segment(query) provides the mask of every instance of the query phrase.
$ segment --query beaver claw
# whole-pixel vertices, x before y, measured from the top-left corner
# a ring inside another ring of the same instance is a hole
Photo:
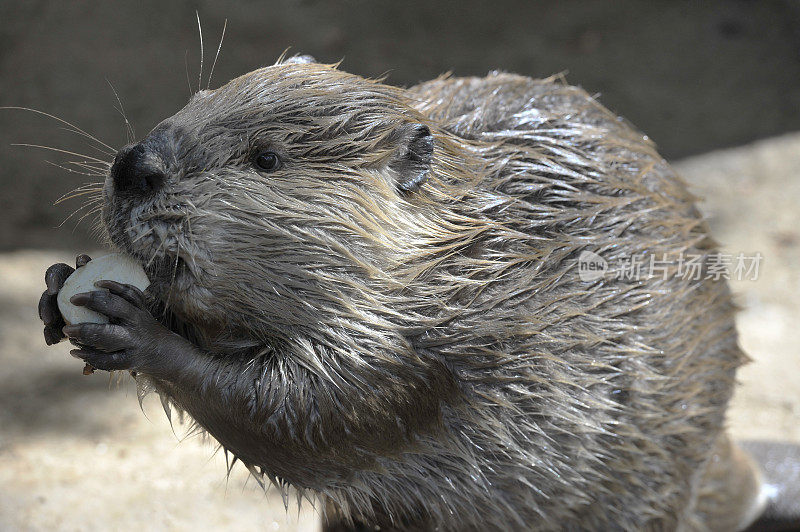
[[[76,294],[70,300],[73,304],[86,307],[109,317],[109,323],[84,323],[66,326],[62,330],[79,349],[71,350],[70,354],[84,361],[95,368],[106,370],[147,370],[157,364],[162,345],[173,334],[154,318],[147,308],[144,293],[134,286],[107,280],[95,282],[96,287],[107,289]]]
[[[46,289],[42,294],[38,306],[38,313],[45,326],[44,331],[44,337],[47,345],[53,345],[65,338],[62,329],[65,323],[57,305],[57,296],[67,278],[76,270],[63,262],[49,266],[45,274]],[[83,254],[76,257],[76,268],[82,267],[92,259],[87,255]]]

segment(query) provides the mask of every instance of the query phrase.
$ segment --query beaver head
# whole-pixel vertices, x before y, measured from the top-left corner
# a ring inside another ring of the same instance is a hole
[[[387,291],[386,281],[396,284],[395,276],[383,277],[381,271],[399,265],[417,230],[407,199],[429,176],[434,146],[432,135],[423,117],[410,107],[399,90],[322,65],[290,62],[256,70],[216,90],[197,92],[185,108],[158,125],[140,142],[120,150],[105,185],[104,223],[114,243],[147,263],[173,266],[157,270],[172,283],[175,310],[194,316],[209,314],[231,321],[260,319],[276,335],[284,327],[303,327],[315,319],[308,315],[308,302],[331,299],[331,289],[340,295],[353,291],[347,285],[357,279],[369,279],[370,291]],[[317,319],[322,305],[313,305]]]
[[[376,449],[397,449],[423,426],[439,423],[440,402],[456,393],[453,376],[441,360],[414,347],[413,338],[446,319],[446,303],[437,306],[435,285],[423,300],[414,285],[441,257],[431,244],[432,235],[445,239],[456,230],[431,230],[443,224],[431,192],[420,188],[446,166],[447,138],[438,147],[431,126],[400,90],[319,64],[288,62],[253,71],[218,89],[196,93],[186,107],[154,128],[142,141],[120,150],[104,186],[103,221],[112,242],[144,263],[152,282],[150,290],[183,322],[194,328],[204,347],[219,352],[234,343],[230,356],[242,356],[241,345],[271,350],[263,372],[275,372],[260,409],[265,420],[294,400],[280,425],[275,447],[292,450],[295,463],[307,448],[307,459],[318,464],[329,447],[338,464],[359,462]],[[233,449],[246,459],[247,450]],[[352,451],[355,442],[364,453]]]

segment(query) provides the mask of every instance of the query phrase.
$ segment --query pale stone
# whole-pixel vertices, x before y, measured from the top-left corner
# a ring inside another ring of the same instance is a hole
[[[121,253],[113,253],[92,260],[84,266],[80,267],[66,280],[57,297],[58,307],[67,324],[72,324],[89,322],[94,323],[106,323],[110,320],[104,315],[81,306],[74,305],[69,301],[72,296],[78,293],[89,292],[102,289],[95,286],[95,282],[102,280],[109,280],[132,285],[144,291],[150,283],[141,265],[134,259],[128,255]]]

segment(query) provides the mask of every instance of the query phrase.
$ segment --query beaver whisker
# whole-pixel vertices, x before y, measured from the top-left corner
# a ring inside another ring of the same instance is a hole
[[[202,82],[204,62],[204,46],[203,39],[202,28],[199,15],[199,11],[196,11],[196,15],[198,28],[199,37],[200,53],[200,66],[198,78],[198,92],[202,90]]]
[[[188,50],[185,50],[184,58],[186,79],[190,99],[194,94],[194,92],[191,83],[188,64]]]
[[[132,124],[129,120],[125,111],[124,106],[121,99],[112,82],[108,79],[106,80],[114,95],[119,106],[119,108],[115,107],[114,108],[122,117],[125,123],[126,131],[129,145],[136,137],[134,128]]]
[[[79,186],[66,193],[57,199],[54,203],[55,206],[65,201],[86,195],[95,195],[96,198],[101,199],[102,187],[102,183],[91,182]]]
[[[131,224],[126,228],[120,229],[125,236],[119,244],[127,251],[140,259],[145,260],[144,265],[146,270],[158,254],[160,246],[154,247],[149,245],[141,246],[136,245],[141,241],[154,236],[154,229],[150,223],[137,222]],[[149,254],[151,250],[154,254],[150,259],[146,259],[145,253]],[[161,245],[164,244],[162,240]]]
[[[110,155],[116,152],[115,148],[103,142],[91,134],[62,118],[46,112],[32,108],[16,106],[2,106],[0,110],[20,110],[35,113],[57,121],[67,126],[66,130],[72,133],[77,134],[101,145],[109,151],[104,150],[90,144],[91,147],[105,154]]]
[[[206,89],[210,89],[210,85],[213,77],[214,69],[221,51],[221,49],[225,35],[225,33],[227,26],[227,19],[225,19],[218,46],[208,77]]]
[[[83,162],[90,162],[90,161],[98,163],[107,164],[106,161],[87,155],[68,150],[50,146],[27,143],[11,143],[12,146],[26,147],[47,150],[84,158]]]
[[[103,216],[105,209],[105,199],[103,198],[103,205],[101,209],[97,211],[96,215],[90,225],[89,232],[92,237],[110,247],[113,247],[110,234],[109,229],[104,223]]]
[[[171,302],[173,293],[175,289],[175,281],[178,271],[179,266],[182,261],[180,254],[180,246],[181,245],[177,244],[178,249],[176,254],[169,286],[166,297],[165,306],[167,308],[171,308],[170,304]]]
[[[141,228],[146,226],[148,230],[139,234],[136,238],[130,240],[131,244],[135,243],[144,238],[153,234],[154,230],[152,226],[144,222],[140,222],[135,225],[131,226],[130,231],[135,231]]]
[[[82,171],[73,169],[58,163],[52,161],[46,160],[44,162],[58,168],[63,170],[69,173],[88,176],[91,177],[102,177],[105,175],[101,172],[97,171]]]
[[[145,270],[146,270],[152,266],[155,262],[156,258],[160,255],[160,247],[156,247],[153,251],[150,259],[146,262],[144,266]]]
[[[76,215],[86,209],[91,209],[79,218],[75,225],[76,228],[83,219],[92,214],[101,211],[103,207],[102,202],[102,198],[96,197],[89,200],[77,208],[64,219],[57,227],[61,227]]]
[[[97,214],[101,212],[104,206],[100,205],[88,211],[80,217],[76,223],[76,227],[86,218],[95,214]]]
[[[113,163],[109,162],[103,162],[101,163],[89,161],[84,162],[82,161],[68,161],[64,164],[76,166],[85,170],[89,172],[93,172],[99,177],[105,178],[108,174],[108,172]]]
[[[191,221],[191,217],[186,217],[186,228],[185,235],[188,240],[190,245],[192,249],[199,249],[195,240],[195,236],[192,230]],[[198,269],[196,258],[196,253],[188,253],[188,255],[191,260],[192,267],[196,272]]]

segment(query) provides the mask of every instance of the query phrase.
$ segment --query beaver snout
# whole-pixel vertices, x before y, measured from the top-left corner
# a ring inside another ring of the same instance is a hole
[[[138,144],[124,147],[117,155],[111,169],[111,177],[115,191],[135,196],[144,196],[152,194],[161,188],[166,180],[166,175],[158,163],[158,156],[147,143],[143,142]]]

